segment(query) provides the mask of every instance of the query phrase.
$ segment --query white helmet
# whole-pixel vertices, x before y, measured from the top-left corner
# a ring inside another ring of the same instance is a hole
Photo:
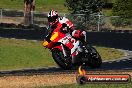
[[[57,21],[58,23],[58,15],[57,11],[53,10],[51,10],[48,14],[48,18],[47,16],[48,20],[48,23],[49,21],[50,25],[54,25]]]

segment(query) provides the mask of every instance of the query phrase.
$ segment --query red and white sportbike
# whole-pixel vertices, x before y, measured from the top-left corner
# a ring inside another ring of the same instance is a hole
[[[102,65],[102,60],[99,54],[94,47],[88,45],[84,45],[81,41],[74,38],[70,35],[70,33],[65,34],[58,31],[53,31],[49,33],[48,34],[45,38],[43,44],[43,46],[51,50],[52,54],[52,56],[54,60],[61,68],[66,69],[70,69],[74,67],[75,66],[79,66],[83,64],[86,64],[84,65],[89,66],[93,68],[100,67],[101,63]]]

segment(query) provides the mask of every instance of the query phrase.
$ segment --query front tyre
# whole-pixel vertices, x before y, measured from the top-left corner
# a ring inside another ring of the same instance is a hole
[[[54,60],[59,66],[65,70],[71,69],[72,67],[71,61],[70,60],[70,56],[69,58],[65,58],[62,52],[63,51],[61,51],[58,49],[53,49],[52,52],[52,56]]]

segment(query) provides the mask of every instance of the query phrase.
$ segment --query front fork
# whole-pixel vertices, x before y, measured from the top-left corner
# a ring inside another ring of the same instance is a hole
[[[64,57],[67,57],[67,55],[64,48],[63,44],[61,44],[62,50]]]

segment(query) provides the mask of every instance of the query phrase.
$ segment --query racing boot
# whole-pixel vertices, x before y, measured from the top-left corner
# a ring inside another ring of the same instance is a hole
[[[84,31],[82,31],[79,36],[79,40],[84,44],[85,47],[87,45],[86,38],[86,32]]]

